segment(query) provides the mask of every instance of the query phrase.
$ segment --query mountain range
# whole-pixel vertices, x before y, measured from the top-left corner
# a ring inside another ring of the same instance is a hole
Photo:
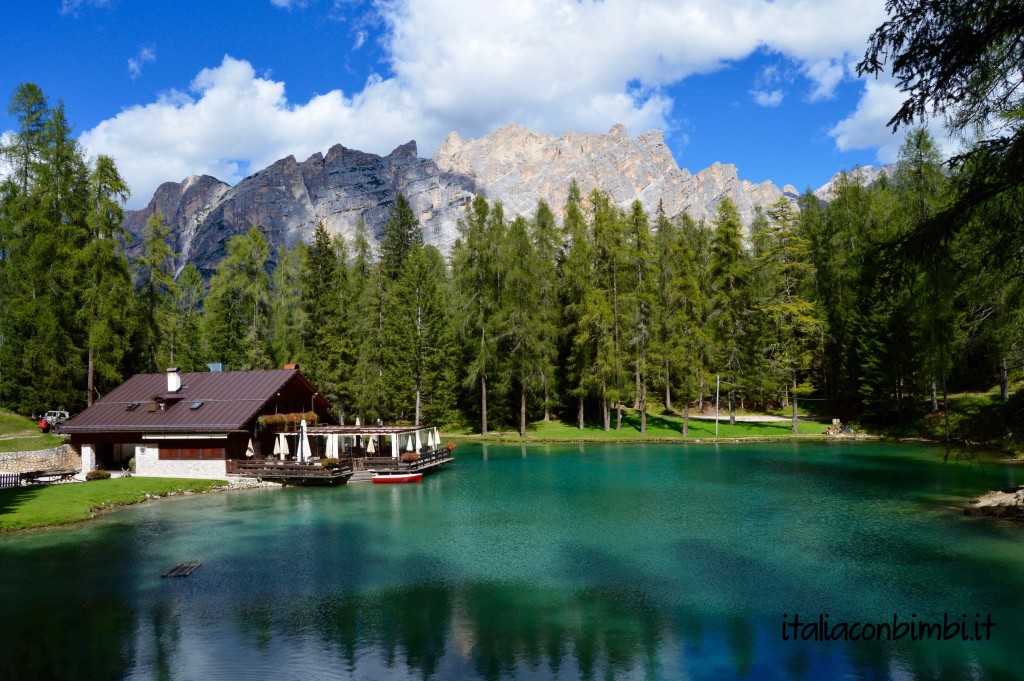
[[[780,188],[768,180],[757,184],[740,178],[734,165],[717,163],[695,174],[677,164],[659,131],[649,131],[631,139],[622,125],[615,125],[605,134],[570,132],[557,137],[510,125],[476,140],[463,140],[453,131],[430,159],[419,157],[414,140],[382,156],[350,149],[338,144],[301,162],[289,155],[232,186],[206,174],[160,185],[145,209],[127,212],[124,225],[132,236],[131,252],[139,252],[143,225],[158,210],[171,228],[179,268],[192,261],[209,275],[223,256],[227,239],[257,224],[263,231],[275,258],[278,246],[310,240],[318,222],[323,222],[328,232],[352,239],[360,219],[365,220],[371,238],[377,238],[398,192],[404,193],[419,218],[425,239],[447,253],[458,236],[457,223],[475,194],[503,202],[507,216],[532,214],[539,199],[546,199],[558,216],[562,214],[570,180],[575,179],[585,197],[594,187],[607,191],[615,204],[625,209],[638,198],[652,216],[660,203],[671,218],[685,211],[697,219],[712,217],[721,198],[728,196],[736,203],[745,224],[749,224],[757,207],[767,207],[783,196],[796,199],[798,192],[791,184]]]

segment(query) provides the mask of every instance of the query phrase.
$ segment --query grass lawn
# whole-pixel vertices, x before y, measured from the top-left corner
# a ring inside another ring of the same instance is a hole
[[[575,424],[556,421],[545,422],[541,421],[531,424],[523,441],[544,441],[548,442],[569,441],[607,442],[622,441],[681,441],[682,418],[649,414],[647,420],[647,435],[640,434],[640,412],[627,408],[623,413],[622,429],[618,432],[614,428],[616,415],[612,414],[612,429],[606,433],[598,424],[588,423],[581,432]],[[744,423],[729,424],[727,414],[720,420],[717,439],[760,438],[794,438],[790,422]],[[690,419],[687,441],[715,439],[715,422]],[[819,423],[801,421],[798,425],[799,431],[798,437],[822,437],[826,426]],[[490,441],[521,441],[516,430],[511,432],[489,433],[486,439]],[[482,439],[478,436],[453,433],[454,438]]]
[[[97,509],[133,504],[143,501],[149,496],[165,496],[172,493],[193,492],[204,492],[227,484],[223,481],[129,477],[76,483],[28,486],[0,489],[0,532],[73,523],[91,519]]]
[[[59,446],[65,442],[65,438],[55,435],[41,433],[37,428],[35,422],[30,419],[4,411],[0,411],[0,452],[33,451],[47,449]]]

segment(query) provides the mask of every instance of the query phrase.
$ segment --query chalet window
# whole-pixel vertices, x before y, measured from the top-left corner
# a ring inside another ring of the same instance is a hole
[[[170,446],[162,445],[159,451],[159,460],[224,460],[226,457],[226,447],[184,447]]]

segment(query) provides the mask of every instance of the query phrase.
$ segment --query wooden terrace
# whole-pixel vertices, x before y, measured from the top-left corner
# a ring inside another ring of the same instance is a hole
[[[339,460],[337,467],[324,467],[320,463],[312,462],[280,461],[272,459],[268,460],[227,460],[227,474],[254,478],[286,484],[343,484],[353,475],[353,469],[351,460]]]

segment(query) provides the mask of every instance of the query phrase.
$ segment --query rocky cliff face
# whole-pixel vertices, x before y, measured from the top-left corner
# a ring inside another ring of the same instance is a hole
[[[210,177],[189,178],[181,183],[164,183],[144,210],[128,212],[125,225],[137,236],[147,218],[159,209],[176,235],[175,250],[180,253],[179,267],[193,261],[209,274],[223,256],[227,239],[256,225],[262,228],[275,259],[278,246],[293,246],[298,240],[309,241],[318,223],[322,221],[329,233],[353,237],[360,217],[366,221],[371,237],[377,236],[398,193],[403,193],[419,216],[426,240],[446,247],[453,243],[459,208],[472,199],[465,180],[440,171],[432,161],[418,157],[413,141],[382,157],[334,145],[325,156],[319,153],[300,163],[291,155],[230,187]]]
[[[697,219],[712,217],[719,202],[728,195],[737,205],[746,224],[752,219],[755,206],[766,207],[785,194],[796,197],[796,190],[789,186],[781,190],[769,181],[757,185],[739,178],[736,166],[717,163],[695,175],[677,165],[660,131],[648,131],[631,140],[623,126],[617,124],[606,134],[568,133],[557,138],[510,125],[477,140],[464,141],[453,132],[434,155],[434,162],[442,170],[466,176],[490,199],[500,199],[510,214],[529,214],[535,209],[538,198],[545,198],[558,216],[564,208],[569,181],[575,178],[584,196],[596,187],[607,191],[616,205],[626,209],[637,198],[652,215],[661,200],[667,215],[674,216],[685,211]]]
[[[275,256],[278,245],[291,246],[298,240],[309,241],[319,221],[329,232],[351,238],[361,217],[374,238],[378,236],[398,192],[404,193],[419,216],[426,241],[447,252],[457,237],[457,224],[466,204],[478,193],[504,203],[507,215],[532,214],[540,197],[547,200],[558,216],[563,210],[570,180],[575,178],[584,196],[596,187],[607,191],[617,205],[626,208],[638,198],[652,215],[661,200],[670,218],[684,211],[699,219],[712,217],[719,201],[726,195],[736,202],[745,223],[749,223],[757,206],[767,207],[783,195],[796,198],[796,190],[789,186],[782,189],[767,181],[757,185],[739,178],[735,165],[718,164],[694,174],[678,166],[659,131],[649,131],[632,140],[619,124],[606,134],[568,133],[557,138],[509,125],[477,140],[463,140],[453,132],[431,159],[418,158],[415,142],[405,144],[383,157],[335,145],[324,155],[317,153],[301,163],[290,155],[231,187],[207,175],[161,185],[145,209],[128,212],[125,225],[134,236],[133,249],[137,252],[144,222],[160,210],[175,234],[174,250],[180,254],[179,268],[191,260],[209,274],[223,256],[226,239],[255,225],[261,226]]]
[[[865,186],[869,186],[884,176],[891,177],[896,173],[897,164],[887,164],[882,166],[861,166],[849,171],[844,171],[836,174],[824,185],[814,192],[815,196],[821,201],[827,202],[832,200],[839,183],[845,181]]]

